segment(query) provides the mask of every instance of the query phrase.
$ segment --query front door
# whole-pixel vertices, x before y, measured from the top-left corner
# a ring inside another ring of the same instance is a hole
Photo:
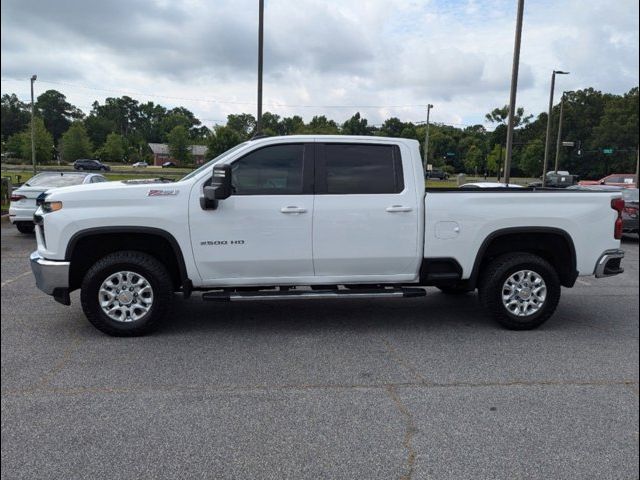
[[[202,210],[193,196],[201,196],[204,184],[197,187],[199,192],[193,192],[190,212],[191,240],[196,264],[204,283],[209,286],[222,285],[244,285],[294,282],[302,277],[313,277],[313,265],[311,244],[314,197],[312,193],[314,149],[312,143],[293,143],[268,146],[257,149],[232,162],[232,175],[233,193],[229,198],[220,201],[216,210]]]

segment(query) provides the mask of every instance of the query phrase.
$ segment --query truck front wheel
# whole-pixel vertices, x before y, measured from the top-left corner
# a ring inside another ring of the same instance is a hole
[[[527,253],[514,253],[501,256],[493,260],[484,270],[479,287],[479,297],[482,304],[494,317],[500,324],[509,329],[518,330],[527,330],[536,328],[546,321],[554,313],[560,298],[561,286],[557,272],[549,262],[539,256]]]
[[[81,304],[87,319],[100,331],[113,336],[137,336],[146,334],[154,330],[169,312],[173,298],[173,290],[170,276],[164,265],[151,255],[136,251],[118,251],[110,254],[97,261],[86,273],[81,286]]]

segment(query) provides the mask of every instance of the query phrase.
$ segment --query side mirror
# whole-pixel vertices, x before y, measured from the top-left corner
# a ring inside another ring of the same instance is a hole
[[[218,205],[218,201],[226,199],[231,196],[232,192],[231,175],[231,165],[222,165],[218,166],[213,166],[212,186],[204,186],[204,195],[201,199],[201,207],[204,209],[216,209]]]

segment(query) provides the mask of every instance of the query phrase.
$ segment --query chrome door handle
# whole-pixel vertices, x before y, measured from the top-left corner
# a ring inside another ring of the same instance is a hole
[[[281,213],[288,214],[295,214],[306,213],[307,209],[295,206],[287,206],[280,209]]]
[[[386,211],[391,213],[400,212],[409,212],[413,210],[411,209],[413,208],[400,205],[394,205],[389,207],[388,208],[387,206]]]

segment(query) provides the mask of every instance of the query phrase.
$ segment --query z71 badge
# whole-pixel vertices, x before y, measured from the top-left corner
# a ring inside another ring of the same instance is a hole
[[[178,194],[180,190],[176,189],[150,189],[148,192],[148,196],[173,196]]]

